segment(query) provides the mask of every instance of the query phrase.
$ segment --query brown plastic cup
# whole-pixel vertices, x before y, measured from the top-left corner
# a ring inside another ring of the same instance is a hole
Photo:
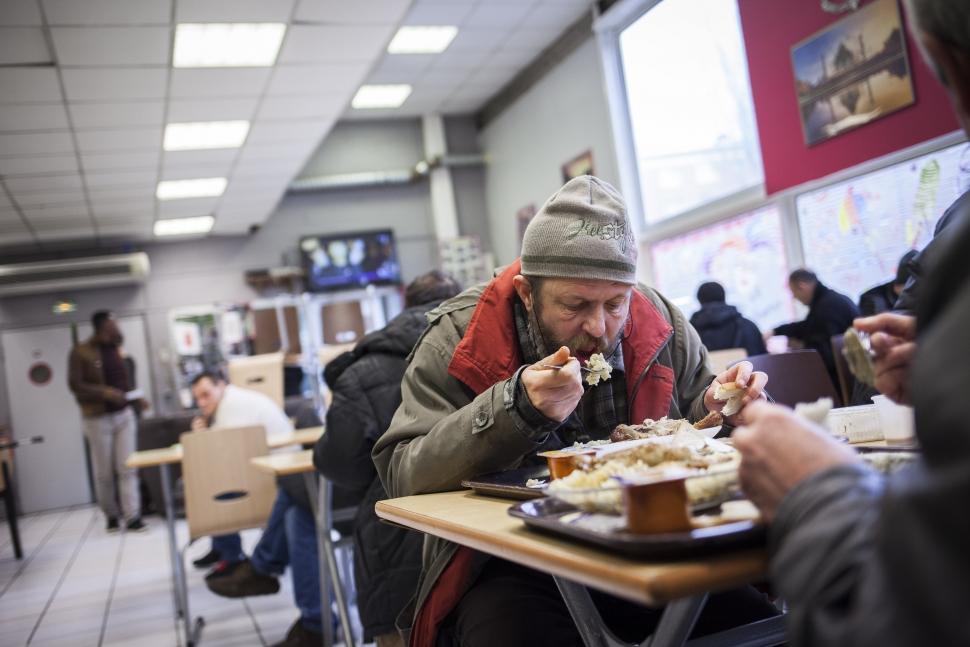
[[[565,450],[553,450],[540,453],[539,456],[546,458],[550,474],[550,480],[566,477],[576,469],[576,459],[581,456],[594,455],[596,450],[567,451]]]
[[[622,493],[627,529],[634,534],[649,534],[687,532],[692,529],[689,507],[689,502],[685,484],[686,475],[656,480],[622,480]]]

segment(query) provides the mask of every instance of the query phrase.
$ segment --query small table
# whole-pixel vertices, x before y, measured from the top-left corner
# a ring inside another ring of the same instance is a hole
[[[184,624],[187,647],[192,647],[197,641],[203,622],[201,618],[196,618],[194,623],[189,616],[187,594],[182,595],[186,588],[186,577],[175,536],[175,516],[171,477],[169,467],[182,461],[183,451],[180,444],[175,444],[168,447],[134,452],[127,459],[125,463],[126,467],[140,469],[151,467],[159,467],[166,522],[172,575],[173,595],[177,623],[181,620]],[[272,449],[299,444],[314,444],[325,429],[321,426],[296,430],[290,433],[270,436],[267,441],[268,448]]]
[[[521,521],[508,515],[509,500],[480,496],[467,490],[406,497],[377,502],[375,510],[382,519],[429,534],[553,575],[586,646],[610,647],[624,644],[606,628],[585,587],[590,587],[636,602],[653,606],[667,604],[656,630],[642,645],[680,645],[685,643],[710,591],[726,589],[761,579],[767,573],[767,555],[762,549],[742,551],[690,561],[666,562],[644,562],[529,530]],[[776,644],[784,639],[784,617],[780,616],[704,637],[687,644],[704,646],[742,644],[751,646]]]
[[[317,539],[323,636],[325,647],[329,647],[334,644],[333,626],[330,620],[330,599],[328,577],[332,583],[342,626],[347,644],[351,647],[355,645],[348,609],[340,575],[337,566],[335,551],[330,535],[332,520],[330,516],[330,484],[318,475],[313,464],[312,449],[299,452],[263,456],[251,459],[251,464],[258,469],[278,477],[299,474],[303,474],[314,515]]]

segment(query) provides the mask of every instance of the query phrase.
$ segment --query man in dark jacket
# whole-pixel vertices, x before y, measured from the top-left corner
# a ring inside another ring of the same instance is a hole
[[[910,261],[919,253],[915,250],[909,250],[900,258],[895,278],[888,282],[871,288],[860,295],[859,302],[860,313],[864,316],[870,316],[895,309],[896,301],[906,285],[911,275]]]
[[[724,288],[718,282],[705,282],[698,288],[697,299],[701,306],[700,310],[692,315],[690,322],[698,332],[702,341],[709,351],[737,348],[744,348],[749,356],[764,354],[767,350],[760,331],[755,323],[743,317],[734,306],[726,304]]]
[[[851,325],[854,319],[859,316],[859,311],[854,302],[848,297],[829,288],[820,282],[814,273],[806,269],[799,269],[792,272],[789,278],[789,287],[796,300],[809,307],[808,315],[804,320],[782,325],[765,333],[765,339],[775,335],[782,335],[796,339],[802,342],[806,348],[814,349],[820,354],[835,387],[839,384],[831,344],[831,337],[844,333]]]
[[[326,432],[316,444],[313,461],[320,472],[334,483],[352,490],[360,503],[354,527],[355,551],[355,579],[358,591],[358,607],[366,641],[376,640],[378,647],[404,644],[393,621],[414,594],[421,569],[421,551],[423,540],[422,534],[381,523],[374,512],[374,503],[387,497],[370,456],[374,444],[387,428],[401,400],[401,383],[406,367],[406,359],[427,325],[426,313],[443,301],[458,294],[462,289],[453,278],[437,270],[416,278],[408,287],[405,296],[406,309],[384,328],[361,339],[353,350],[336,358],[325,367],[325,379],[335,398],[326,414]]]
[[[915,317],[887,313],[855,322],[857,327],[871,333],[876,365],[876,386],[895,401],[914,404],[921,457],[912,467],[885,480],[860,464],[855,456],[821,430],[805,424],[780,407],[751,405],[748,426],[735,431],[734,440],[743,457],[740,472],[742,486],[770,523],[769,546],[773,584],[789,603],[789,640],[794,645],[855,646],[970,645],[970,577],[970,518],[966,502],[970,499],[970,427],[967,422],[966,399],[970,386],[970,340],[965,331],[970,317],[970,266],[965,255],[970,246],[970,220],[962,216],[940,230],[920,256],[925,274],[920,277]],[[938,0],[907,0],[915,33],[943,79],[966,132],[970,133],[970,42],[964,27],[970,23],[970,4]]]

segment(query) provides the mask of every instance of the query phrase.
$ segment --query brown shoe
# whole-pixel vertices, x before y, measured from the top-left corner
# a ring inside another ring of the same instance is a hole
[[[206,580],[206,585],[209,590],[218,595],[229,598],[236,598],[261,595],[268,595],[277,593],[280,587],[278,578],[263,574],[256,571],[249,560],[244,560],[234,569],[231,574],[221,577]]]
[[[322,635],[318,633],[311,631],[303,626],[299,618],[290,629],[282,642],[277,643],[272,647],[316,647],[322,644]]]

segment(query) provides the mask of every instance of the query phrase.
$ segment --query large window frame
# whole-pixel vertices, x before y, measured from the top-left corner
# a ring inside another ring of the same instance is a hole
[[[649,246],[654,243],[729,219],[774,204],[779,211],[786,256],[793,269],[804,265],[802,238],[795,206],[796,195],[843,181],[966,141],[968,137],[961,131],[955,131],[867,161],[820,178],[791,187],[770,196],[765,195],[763,185],[736,192],[660,222],[648,225],[644,213],[632,124],[619,44],[620,33],[663,0],[619,0],[605,13],[596,17],[593,27],[600,53],[604,74],[612,131],[621,187],[640,247],[639,279],[648,284],[653,283],[653,270]]]

